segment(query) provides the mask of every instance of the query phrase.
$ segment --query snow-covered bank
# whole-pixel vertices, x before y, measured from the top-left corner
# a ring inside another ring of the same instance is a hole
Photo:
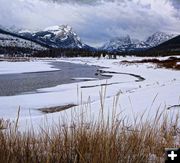
[[[70,122],[74,108],[65,111],[44,115],[37,109],[39,108],[64,105],[69,104],[78,104],[80,105],[89,102],[91,103],[91,109],[85,111],[91,112],[91,117],[96,118],[98,117],[101,106],[100,99],[100,92],[102,92],[102,85],[106,85],[106,93],[104,107],[104,114],[107,115],[112,112],[113,102],[114,96],[119,95],[119,99],[116,112],[123,112],[123,114],[128,116],[130,119],[137,115],[143,114],[146,111],[145,117],[150,117],[155,115],[158,109],[168,111],[168,114],[173,114],[179,108],[167,110],[167,106],[168,107],[180,104],[180,71],[177,71],[169,69],[156,68],[154,64],[133,64],[129,65],[125,64],[120,64],[122,60],[136,60],[141,58],[131,57],[125,58],[121,57],[116,60],[110,60],[102,58],[101,59],[93,58],[80,58],[58,59],[55,61],[60,61],[83,64],[95,65],[103,67],[103,71],[109,71],[104,75],[110,75],[113,77],[107,80],[91,81],[61,85],[51,88],[39,89],[40,94],[30,94],[5,97],[0,97],[0,105],[1,107],[0,116],[8,119],[9,118],[13,119],[16,118],[18,106],[21,106],[20,122],[20,126],[30,122],[31,123],[36,126],[43,124],[42,122],[47,121],[49,124],[59,122],[60,117],[66,118]],[[138,76],[143,78],[146,80],[139,80]],[[76,107],[75,110],[78,111],[80,107]],[[103,75],[100,71],[98,75]]]
[[[35,60],[34,61],[26,62],[0,62],[0,74],[12,74],[23,73],[36,72],[53,71],[57,70],[59,69],[53,68],[53,66],[48,64],[48,62]]]

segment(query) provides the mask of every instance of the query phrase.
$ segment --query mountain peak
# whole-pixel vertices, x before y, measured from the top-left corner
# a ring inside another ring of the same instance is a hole
[[[20,32],[18,33],[24,36],[29,37],[31,38],[47,44],[53,47],[60,48],[82,48],[86,46],[86,45],[82,43],[80,38],[73,30],[71,26],[67,25],[57,25],[55,26],[51,26],[44,29],[44,30],[31,33],[29,32],[28,34],[27,32],[23,33],[24,32]]]
[[[67,32],[72,31],[72,27],[71,27],[68,25],[59,25],[61,26],[55,25],[57,26],[51,26],[44,29],[43,31],[59,31],[63,30]]]

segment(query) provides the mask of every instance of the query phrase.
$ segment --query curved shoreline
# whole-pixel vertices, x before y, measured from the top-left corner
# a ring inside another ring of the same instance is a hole
[[[105,73],[114,74],[120,74],[133,76],[134,77],[139,79],[135,80],[136,82],[140,82],[145,80],[145,78],[139,75],[130,73],[125,73],[119,72],[111,71],[97,70],[101,73]]]

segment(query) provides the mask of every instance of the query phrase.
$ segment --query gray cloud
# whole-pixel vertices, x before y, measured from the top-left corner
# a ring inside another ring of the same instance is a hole
[[[152,33],[158,31],[162,31],[170,33],[180,33],[179,9],[178,4],[179,1],[171,0],[172,1],[164,0],[159,1],[153,0],[93,0],[83,0],[70,0],[65,2],[65,0],[59,0],[59,3],[52,3],[56,0],[50,0],[49,2],[46,0],[0,0],[0,19],[1,25],[6,26],[11,26],[15,25],[19,28],[23,28],[34,29],[44,28],[48,26],[55,25],[67,24],[71,25],[74,29],[80,36],[82,40],[93,45],[99,45],[113,37],[129,34],[136,38],[143,39]]]
[[[180,9],[180,1],[178,0],[170,0],[174,7],[178,9]]]
[[[180,0],[170,0],[170,1],[173,6],[178,12],[177,11],[175,15],[180,21]]]

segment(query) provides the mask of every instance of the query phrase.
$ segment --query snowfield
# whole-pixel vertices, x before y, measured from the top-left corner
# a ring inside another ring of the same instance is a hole
[[[78,83],[74,83],[56,86],[56,87],[47,88],[36,90],[40,93],[0,97],[0,117],[11,120],[15,120],[17,116],[17,111],[20,106],[21,110],[20,113],[19,126],[22,130],[32,126],[35,128],[47,124],[49,125],[59,123],[59,120],[65,120],[71,123],[71,118],[76,117],[81,108],[85,108],[87,119],[94,119],[98,118],[100,109],[102,104],[99,96],[103,94],[104,115],[110,115],[114,111],[113,107],[114,103],[113,102],[115,97],[119,98],[116,109],[116,113],[120,113],[124,116],[127,116],[129,120],[133,120],[134,116],[144,114],[144,118],[150,118],[156,114],[157,110],[167,112],[170,117],[179,111],[180,99],[180,71],[161,68],[156,68],[156,66],[152,64],[122,64],[121,61],[126,60],[130,61],[143,59],[144,58],[130,57],[121,57],[115,60],[103,58],[99,59],[95,58],[69,58],[55,59],[54,61],[68,62],[80,64],[96,65],[103,67],[98,73],[98,75],[104,75],[113,76],[107,80],[97,80],[85,81]],[[14,65],[19,66],[16,70],[17,73],[26,70],[30,72],[46,70],[53,70],[47,63],[47,61],[39,61],[32,63],[13,63]],[[78,105],[77,107],[69,109],[65,111],[48,114],[43,114],[39,109],[46,107],[52,107],[65,105],[72,104]],[[2,68],[7,69],[6,73],[11,73],[15,70],[9,66],[10,63],[0,63],[0,73],[3,74]],[[35,64],[29,70],[25,68],[26,64]],[[21,65],[24,70],[21,71]],[[81,80],[77,78],[76,80]]]

